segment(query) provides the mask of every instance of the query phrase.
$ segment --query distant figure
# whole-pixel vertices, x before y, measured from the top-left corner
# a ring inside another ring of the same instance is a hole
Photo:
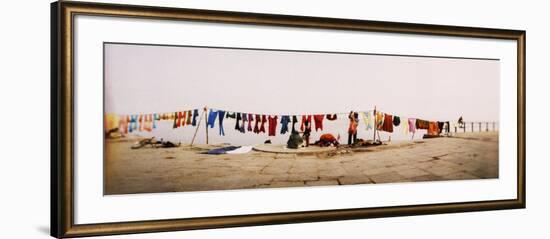
[[[350,111],[350,113],[348,117],[350,121],[348,131],[348,145],[353,145],[357,140],[357,135],[358,119],[359,121],[358,116],[359,116],[357,112]]]
[[[458,120],[459,128],[460,128],[464,127],[464,123],[463,118],[461,115]]]
[[[305,147],[309,147],[310,138],[311,132],[311,126],[310,122],[306,121],[305,122],[305,126],[303,134],[303,137],[305,141]]]
[[[332,145],[333,145],[336,147],[340,146],[339,145],[339,141],[338,143],[339,137],[338,135],[338,138],[334,137],[332,134],[328,133],[320,136],[320,139],[313,144],[322,147],[328,147]]]

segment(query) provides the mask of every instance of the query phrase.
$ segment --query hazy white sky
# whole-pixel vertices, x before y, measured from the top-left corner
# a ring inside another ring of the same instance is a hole
[[[306,114],[371,110],[376,105],[381,111],[405,117],[415,117],[431,120],[455,120],[462,114],[467,121],[499,121],[499,102],[500,62],[495,60],[454,59],[442,58],[390,56],[255,50],[134,45],[105,44],[105,112],[123,114],[172,112],[206,106],[233,111],[272,114]]]

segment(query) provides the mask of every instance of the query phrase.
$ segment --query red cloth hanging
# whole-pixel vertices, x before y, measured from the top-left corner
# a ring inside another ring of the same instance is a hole
[[[252,114],[248,114],[248,126],[247,130],[249,131],[253,131],[252,124],[253,119],[253,115]]]
[[[253,132],[257,134],[260,133],[259,125],[261,120],[261,116],[257,114],[255,116],[255,124]]]
[[[265,133],[265,124],[267,120],[267,119],[266,115],[262,115],[261,118],[261,125],[259,131],[263,133]]]
[[[311,125],[311,120],[312,116],[310,115],[303,115],[302,118],[300,129],[303,133],[303,130],[304,132],[305,122],[308,122],[309,125]]]
[[[268,135],[270,136],[274,136],[276,135],[276,131],[277,123],[278,116],[269,116],[268,118],[269,122],[268,129]]]
[[[317,131],[320,130],[318,129],[323,130],[323,123],[324,115],[314,115],[313,117],[315,125],[315,130]]]
[[[326,116],[327,120],[333,121],[337,119],[337,114],[327,114]]]
[[[385,114],[384,119],[383,125],[381,130],[384,131],[392,133],[393,131],[393,119],[392,115],[388,114]]]

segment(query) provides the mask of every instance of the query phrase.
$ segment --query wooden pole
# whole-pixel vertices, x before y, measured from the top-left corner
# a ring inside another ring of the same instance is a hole
[[[489,123],[487,121],[486,124],[486,131],[489,131],[489,126],[488,128]]]
[[[208,126],[208,119],[207,108],[205,105],[204,110],[205,119],[206,125],[205,123],[206,128],[205,126],[206,132],[206,143],[208,146],[209,142]]]
[[[377,124],[376,106],[374,107],[373,116],[374,122],[374,126],[373,141],[376,142],[376,138]]]
[[[471,122],[472,133],[473,131],[474,133],[474,122]]]
[[[483,131],[482,130],[482,122],[477,123],[479,124],[479,132]]]
[[[190,145],[191,146],[193,145],[197,134],[200,127],[201,122],[203,117],[205,114],[205,112],[203,111],[200,116],[199,120],[197,124],[195,132]]]

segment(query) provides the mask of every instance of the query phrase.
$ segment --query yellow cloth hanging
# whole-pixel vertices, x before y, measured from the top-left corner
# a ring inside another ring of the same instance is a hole
[[[109,132],[114,129],[119,128],[120,119],[118,115],[114,114],[106,114],[105,117],[105,131],[108,132]]]

